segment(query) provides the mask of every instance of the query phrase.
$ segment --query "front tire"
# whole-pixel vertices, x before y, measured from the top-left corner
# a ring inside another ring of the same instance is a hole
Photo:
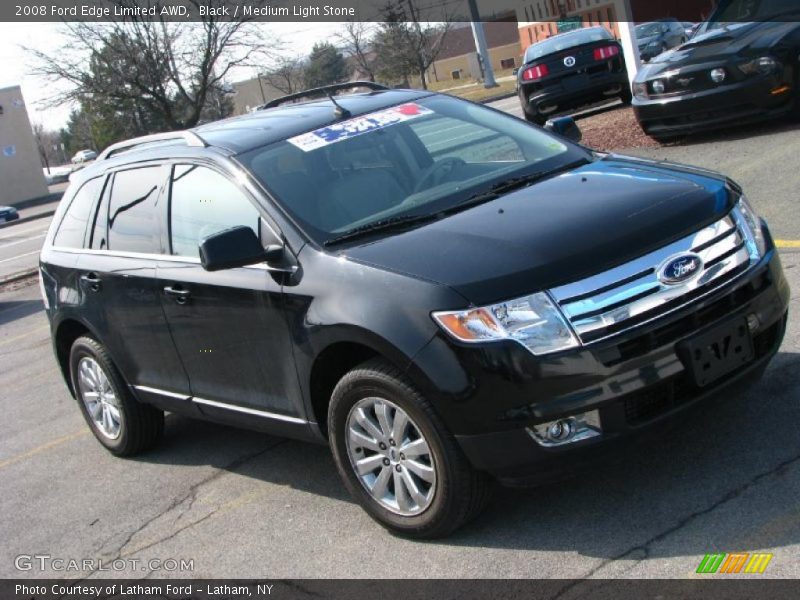
[[[162,436],[164,427],[164,413],[151,406],[138,402],[132,395],[104,346],[90,336],[82,336],[73,343],[70,354],[70,372],[73,389],[84,418],[98,441],[113,454],[119,456],[131,456],[155,446]]]
[[[395,367],[376,358],[361,365],[344,376],[334,390],[329,408],[328,425],[330,444],[339,473],[349,491],[372,518],[390,531],[410,538],[429,539],[446,536],[479,514],[490,499],[493,483],[488,476],[473,469],[457,444],[429,403]]]

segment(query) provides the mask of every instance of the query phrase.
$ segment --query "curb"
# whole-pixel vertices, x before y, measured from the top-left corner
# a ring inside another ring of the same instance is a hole
[[[16,220],[4,223],[0,223],[0,229],[13,226],[22,224],[42,218],[50,217],[54,215],[55,210],[20,218]]]
[[[38,271],[38,265],[37,267],[13,274],[0,280],[0,286],[3,286],[7,284],[16,282],[37,275]]]
[[[495,96],[478,101],[479,104],[487,104],[493,102],[510,98],[515,96],[518,94],[515,92],[509,92]]]

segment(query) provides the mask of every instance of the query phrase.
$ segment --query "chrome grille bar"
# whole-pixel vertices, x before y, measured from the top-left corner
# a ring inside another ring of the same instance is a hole
[[[735,208],[730,214],[716,222],[692,234],[655,251],[620,266],[573,283],[551,289],[551,293],[575,331],[584,343],[593,342],[613,335],[684,305],[709,292],[744,272],[758,257],[748,228]],[[686,253],[697,254],[702,260],[702,267],[697,274],[680,283],[665,283],[659,279],[659,271],[672,259]]]

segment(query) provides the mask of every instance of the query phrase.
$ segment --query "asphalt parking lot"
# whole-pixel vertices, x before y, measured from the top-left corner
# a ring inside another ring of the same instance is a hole
[[[449,539],[421,544],[393,537],[371,521],[343,490],[327,449],[173,416],[168,418],[166,437],[161,448],[132,460],[115,459],[93,440],[64,384],[50,350],[49,333],[36,283],[0,291],[0,412],[0,515],[0,577],[85,576],[302,577],[554,577],[692,577],[705,552],[769,552],[775,555],[763,577],[800,577],[800,441],[796,424],[800,419],[800,324],[791,318],[783,346],[761,382],[751,389],[733,390],[717,401],[693,412],[645,446],[634,446],[601,469],[536,490],[501,490],[485,515]],[[797,314],[800,285],[800,222],[797,185],[800,168],[800,130],[783,125],[746,130],[750,134],[709,136],[685,144],[639,153],[722,170],[739,181],[782,243],[780,255],[795,295],[790,310]],[[18,571],[14,557],[41,553],[60,558],[194,560],[192,572],[154,570],[140,563],[120,573]],[[516,98],[497,103],[500,108],[514,110]],[[35,227],[21,237],[38,235]],[[16,246],[27,252],[27,241]]]

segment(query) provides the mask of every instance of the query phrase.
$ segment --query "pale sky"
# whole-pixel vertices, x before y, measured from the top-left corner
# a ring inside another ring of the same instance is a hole
[[[15,85],[21,85],[23,94],[32,123],[42,122],[47,129],[59,129],[65,125],[70,111],[69,105],[53,109],[44,108],[39,104],[52,94],[52,84],[45,80],[31,75],[31,58],[21,47],[32,47],[45,52],[52,52],[60,46],[60,24],[52,23],[0,23],[0,88]],[[331,39],[334,34],[341,29],[343,23],[325,23],[306,22],[302,23],[266,23],[260,24],[284,40],[290,53],[308,54],[316,41]],[[247,79],[254,75],[254,69],[244,68],[232,74],[231,81]]]

